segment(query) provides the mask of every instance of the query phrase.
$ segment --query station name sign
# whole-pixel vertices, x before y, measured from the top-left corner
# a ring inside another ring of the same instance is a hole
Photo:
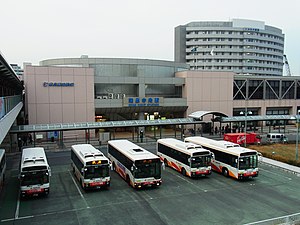
[[[245,28],[242,30],[247,31],[255,31],[257,32],[261,31],[257,28]]]
[[[123,99],[124,105],[124,106],[133,107],[150,106],[161,106],[161,105],[163,102],[163,98],[161,97],[127,97]]]
[[[73,87],[75,86],[74,82],[43,82],[43,86],[46,87]]]

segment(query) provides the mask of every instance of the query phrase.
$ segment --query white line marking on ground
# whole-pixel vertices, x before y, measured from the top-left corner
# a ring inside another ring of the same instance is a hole
[[[300,213],[294,213],[296,214],[285,215],[287,216],[276,217],[264,220],[258,221],[252,223],[244,224],[247,225],[260,224],[266,222],[275,221],[273,220],[281,219],[289,217],[296,216],[300,215]]]
[[[86,208],[90,208],[90,207],[87,202],[82,193],[78,185],[77,184],[77,183],[73,177],[73,176],[69,170],[69,173],[73,181],[73,182],[75,185],[78,191],[78,192],[85,203],[86,204]]]
[[[284,176],[280,174],[270,171],[260,168],[258,169],[261,170],[265,172],[271,173],[271,174],[284,177],[285,179],[292,180],[292,178]]]
[[[188,180],[190,178],[186,179],[183,175],[176,174],[179,172],[171,170],[172,172],[169,171],[169,172],[179,178],[192,185],[198,189],[203,190],[201,191],[206,191],[202,189],[197,185]]]
[[[15,219],[18,219],[19,218],[19,214],[20,200],[20,190],[18,193],[18,197],[16,209],[15,214]]]

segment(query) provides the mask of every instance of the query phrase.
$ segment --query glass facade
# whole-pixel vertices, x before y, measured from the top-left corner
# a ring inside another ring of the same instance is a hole
[[[244,100],[242,99],[252,100],[279,99],[277,100],[284,99],[300,99],[300,86],[299,81],[291,78],[287,79],[288,78],[275,79],[269,80],[268,78],[264,79],[260,79],[253,77],[249,78],[245,76],[243,79],[236,78],[233,82],[233,100]]]

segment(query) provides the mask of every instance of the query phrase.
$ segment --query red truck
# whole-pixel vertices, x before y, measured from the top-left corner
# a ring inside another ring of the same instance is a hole
[[[225,141],[229,141],[240,145],[244,144],[245,140],[245,133],[227,133],[225,134],[224,135],[224,139]],[[254,133],[246,133],[246,144],[256,144],[260,143],[260,139],[261,140],[258,134]]]

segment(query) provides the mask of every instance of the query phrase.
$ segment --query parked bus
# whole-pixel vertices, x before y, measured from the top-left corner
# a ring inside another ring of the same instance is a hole
[[[5,179],[6,163],[6,158],[5,151],[4,149],[0,149],[0,191],[1,191],[4,185]]]
[[[160,186],[162,182],[161,175],[161,163],[159,157],[156,155],[127,140],[112,140],[108,142],[108,156],[112,163],[113,170],[114,170],[130,185],[135,188],[140,188],[150,186]]]
[[[197,177],[209,175],[211,174],[211,159],[212,153],[208,150],[203,148],[199,145],[184,142],[176,139],[170,138],[160,139],[157,142],[157,154],[167,167],[169,166],[178,171],[182,173],[183,175],[191,177]]]
[[[214,153],[214,157],[212,160],[212,169],[218,172],[223,173],[223,175],[227,177],[229,176],[237,179],[241,179],[254,177],[258,176],[258,153],[257,151],[242,147],[239,145],[231,142],[225,141],[218,141],[202,137],[189,137],[185,138],[185,142],[188,142],[198,144]]]
[[[76,145],[72,145],[71,150],[71,164],[72,170],[75,176],[79,181],[83,189],[95,189],[103,187],[109,188],[110,184],[110,163],[108,158],[104,156],[104,154],[99,150],[95,148],[89,144],[80,144]]]
[[[22,154],[20,166],[20,176],[19,174],[20,182],[20,191],[21,197],[42,195],[48,195],[50,190],[50,180],[51,172],[50,167],[47,161],[46,155],[44,149],[40,147],[33,148],[27,148],[23,149]]]

